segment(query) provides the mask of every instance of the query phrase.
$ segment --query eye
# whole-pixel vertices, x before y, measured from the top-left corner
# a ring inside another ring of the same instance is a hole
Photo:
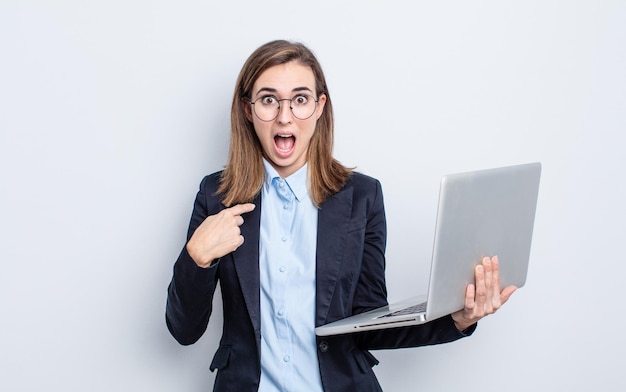
[[[302,106],[306,105],[307,104],[309,100],[309,96],[307,95],[296,95],[292,100],[292,101],[295,105]]]
[[[278,102],[276,98],[276,97],[269,95],[265,96],[264,96],[260,99],[262,104],[264,105],[268,105],[269,106],[274,105]]]

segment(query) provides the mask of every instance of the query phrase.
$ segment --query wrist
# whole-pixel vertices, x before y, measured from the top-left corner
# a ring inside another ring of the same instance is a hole
[[[205,268],[211,266],[216,259],[210,255],[202,255],[189,241],[186,246],[187,251],[189,255],[198,267]]]
[[[462,314],[463,311],[459,311],[452,314],[451,315],[453,321],[457,329],[462,332],[468,329],[477,322],[473,320],[471,320],[465,319]]]

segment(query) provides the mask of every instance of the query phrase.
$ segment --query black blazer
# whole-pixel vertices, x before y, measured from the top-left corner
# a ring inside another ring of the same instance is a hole
[[[214,266],[204,269],[197,266],[184,247],[174,266],[173,278],[169,286],[166,310],[166,322],[171,333],[180,344],[187,345],[196,342],[206,329],[212,309],[212,301],[217,282],[220,282],[223,305],[223,329],[220,345],[211,364],[211,371],[218,370],[214,387],[214,391],[257,391],[260,378],[260,346],[261,336],[259,260],[259,238],[261,207],[260,195],[255,199],[256,209],[245,215],[241,230],[245,240],[241,247],[220,259]],[[316,265],[316,327],[324,324],[387,304],[384,269],[385,265],[386,225],[381,185],[377,180],[355,172],[340,191],[326,200],[319,208]],[[324,391],[381,391],[372,369],[378,362],[368,350],[419,346],[449,342],[468,335],[460,333],[449,316],[424,325],[317,338],[319,366]],[[207,216],[215,214],[224,208],[216,194],[220,173],[215,173],[204,178],[196,198],[188,233],[188,239]]]

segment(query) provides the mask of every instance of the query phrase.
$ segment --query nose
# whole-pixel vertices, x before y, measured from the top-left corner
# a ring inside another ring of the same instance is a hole
[[[279,100],[279,104],[277,120],[280,123],[289,123],[293,120],[293,115],[291,107],[291,99],[283,99]],[[286,101],[288,102],[283,102]]]

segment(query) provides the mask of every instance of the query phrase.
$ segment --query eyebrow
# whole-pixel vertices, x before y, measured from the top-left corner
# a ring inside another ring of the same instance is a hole
[[[268,87],[261,87],[256,93],[257,97],[260,93],[265,92],[267,92],[276,94],[277,93],[277,89]],[[314,92],[308,87],[302,86],[301,87],[297,87],[292,89],[292,92],[300,92],[304,91],[312,93]]]

